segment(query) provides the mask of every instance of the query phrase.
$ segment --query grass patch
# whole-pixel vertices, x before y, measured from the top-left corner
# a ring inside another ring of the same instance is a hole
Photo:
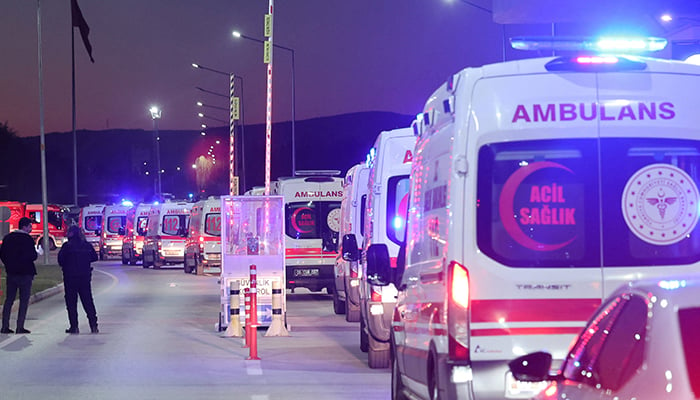
[[[62,270],[58,264],[50,264],[46,265],[40,264],[36,264],[37,274],[34,279],[31,291],[32,295],[57,285],[63,282]],[[4,302],[4,295],[6,288],[6,275],[4,265],[0,265],[0,270],[2,274],[0,281],[0,287],[3,293],[2,300]]]

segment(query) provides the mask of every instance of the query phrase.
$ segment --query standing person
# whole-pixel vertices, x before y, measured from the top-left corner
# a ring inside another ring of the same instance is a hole
[[[17,317],[16,334],[27,334],[31,332],[24,327],[29,301],[33,279],[37,272],[34,262],[38,257],[33,239],[29,234],[32,229],[32,220],[23,216],[19,221],[19,229],[5,236],[0,247],[0,258],[5,266],[7,287],[5,300],[3,308],[1,333],[5,334],[14,333],[9,327],[12,305],[19,290],[19,307]]]
[[[69,322],[69,328],[64,332],[74,334],[79,334],[77,303],[79,297],[87,316],[92,333],[99,333],[97,321],[97,315],[92,294],[91,286],[92,268],[91,263],[98,260],[98,256],[92,245],[87,242],[78,226],[71,226],[67,232],[68,241],[62,246],[58,254],[58,262],[63,271],[65,296],[65,300]]]

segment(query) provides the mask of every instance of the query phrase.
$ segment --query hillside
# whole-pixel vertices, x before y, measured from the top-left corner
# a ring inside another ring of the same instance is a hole
[[[111,129],[102,131],[89,131],[81,130],[77,132],[78,165],[78,200],[81,205],[98,202],[109,202],[127,198],[137,201],[150,200],[154,192],[153,174],[146,175],[153,164],[154,135],[152,131]],[[296,121],[296,170],[335,169],[344,172],[357,162],[363,161],[377,134],[382,131],[409,126],[414,117],[384,112],[364,112]],[[182,198],[198,190],[193,164],[198,156],[207,154],[211,145],[217,161],[205,186],[207,194],[226,194],[228,190],[228,127],[210,128],[208,135],[202,137],[198,131],[159,131],[163,192]],[[41,203],[40,137],[15,138],[4,150],[0,162],[0,198]],[[73,141],[71,132],[45,134],[48,196],[49,203],[73,204]],[[237,144],[243,141],[244,154],[238,153],[238,168],[242,190],[264,184],[264,169],[265,125],[246,125],[237,132]],[[291,175],[291,122],[273,124],[271,178]]]

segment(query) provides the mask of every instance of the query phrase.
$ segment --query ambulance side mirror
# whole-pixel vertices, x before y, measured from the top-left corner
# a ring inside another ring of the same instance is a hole
[[[367,276],[367,280],[370,284],[378,286],[386,286],[392,283],[392,270],[387,244],[380,243],[371,245],[367,250],[366,256]]]
[[[101,228],[97,228],[96,230],[95,228],[95,232],[94,230],[96,236],[100,236],[102,232],[102,229]]]
[[[344,234],[342,240],[342,256],[343,260],[348,261],[359,261],[359,251],[355,235],[353,234]]]
[[[125,231],[124,227],[120,227],[118,230],[118,234],[121,236],[125,235]]]
[[[549,370],[550,372],[552,361],[552,355],[541,351],[528,354],[517,358],[509,362],[508,366],[513,375],[514,378],[519,381],[530,382],[538,382],[552,380],[557,377],[550,375]]]

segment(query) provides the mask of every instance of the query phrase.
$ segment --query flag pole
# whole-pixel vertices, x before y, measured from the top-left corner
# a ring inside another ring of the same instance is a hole
[[[37,0],[37,22],[38,44],[38,69],[39,91],[39,105],[40,127],[41,184],[42,196],[42,209],[43,241],[42,246],[44,250],[44,264],[49,264],[49,250],[50,252],[49,242],[47,210],[47,188],[46,167],[45,144],[44,121],[43,77],[42,44],[41,9],[41,0]]]

